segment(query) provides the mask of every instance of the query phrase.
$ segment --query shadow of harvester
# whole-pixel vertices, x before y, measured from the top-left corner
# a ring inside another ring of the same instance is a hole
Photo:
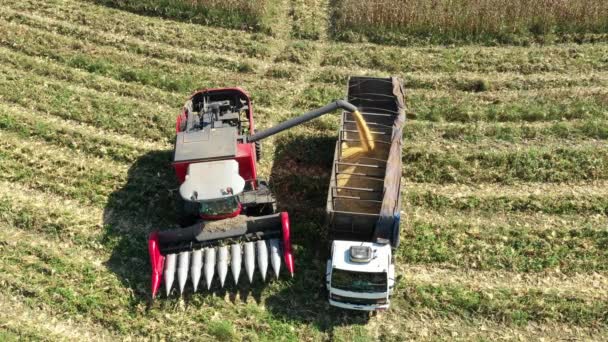
[[[273,166],[270,178],[270,184],[276,197],[279,209],[289,211],[292,230],[292,241],[296,247],[295,254],[296,274],[290,285],[268,296],[265,301],[266,307],[273,316],[283,320],[311,324],[321,331],[330,332],[337,326],[366,323],[369,317],[366,313],[341,310],[330,306],[327,300],[327,293],[325,289],[325,266],[329,250],[325,223],[327,194],[331,173],[336,137],[332,135],[328,136],[314,137],[298,135],[287,132],[277,137]]]
[[[328,305],[324,285],[325,260],[327,255],[326,231],[324,226],[325,214],[325,204],[336,137],[306,137],[285,133],[276,139],[274,161],[270,177],[270,184],[277,199],[278,209],[289,211],[292,228],[292,239],[295,251],[296,273],[294,278],[279,285],[277,292],[266,291],[267,286],[258,279],[251,285],[242,277],[237,288],[229,276],[226,288],[220,290],[216,281],[211,291],[199,291],[195,296],[223,296],[227,293],[230,300],[234,302],[246,300],[250,295],[258,302],[263,302],[271,315],[282,320],[312,324],[322,331],[330,331],[334,326],[364,322],[368,316],[332,308]],[[180,218],[178,184],[171,166],[171,151],[154,151],[141,156],[133,164],[128,172],[127,183],[110,196],[104,212],[105,235],[104,244],[112,248],[113,252],[107,266],[117,275],[124,287],[131,290],[134,304],[150,301],[150,268],[147,249],[147,238],[151,230],[177,228]],[[184,298],[188,302],[193,296],[190,288]]]
[[[174,227],[177,220],[175,193],[172,189],[176,189],[178,185],[170,165],[171,151],[153,151],[141,156],[133,163],[128,172],[126,184],[110,195],[105,209],[103,218],[105,230],[104,239],[104,244],[112,247],[113,251],[107,265],[118,277],[125,287],[132,290],[134,301],[138,302],[147,301],[150,295],[150,268],[147,249],[147,235],[154,229]]]

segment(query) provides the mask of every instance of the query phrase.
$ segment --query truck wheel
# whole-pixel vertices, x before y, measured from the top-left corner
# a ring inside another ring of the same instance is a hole
[[[400,226],[398,222],[394,225],[392,235],[392,241],[391,246],[392,244],[393,249],[397,249],[399,247],[400,241]]]
[[[256,158],[257,161],[261,160],[261,146],[259,141],[257,141],[253,144],[255,144],[255,148]]]

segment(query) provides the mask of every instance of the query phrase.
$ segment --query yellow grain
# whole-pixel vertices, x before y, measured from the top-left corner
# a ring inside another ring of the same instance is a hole
[[[369,128],[360,112],[356,110],[353,114],[361,142],[366,152],[370,152],[374,150],[375,144]]]
[[[388,156],[388,149],[384,148],[377,148],[372,135],[367,124],[359,111],[353,113],[360,141],[360,145],[347,142],[343,142],[341,148],[340,160],[355,164],[361,163],[364,164],[366,158],[372,158],[385,160]],[[345,187],[371,189],[375,192],[382,192],[383,179],[378,179],[353,175],[362,171],[360,167],[353,165],[344,169],[336,180],[338,187]],[[355,200],[343,199],[337,199],[335,205],[336,210],[352,212],[362,212],[372,214],[377,214],[380,209],[380,203],[374,202],[364,202]],[[358,197],[365,200],[364,196],[370,193],[353,190],[345,190],[343,189],[339,191],[344,195]]]

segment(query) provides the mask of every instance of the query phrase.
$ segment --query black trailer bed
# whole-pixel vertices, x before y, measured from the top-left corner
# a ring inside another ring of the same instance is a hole
[[[372,241],[380,243],[390,243],[396,248],[399,242],[399,226],[401,203],[400,186],[402,162],[402,135],[405,118],[404,92],[401,81],[396,78],[350,77],[348,84],[347,101],[358,107],[367,123],[375,142],[375,150],[369,153],[355,153],[361,145],[356,125],[351,113],[346,112],[342,113],[339,137],[336,146],[327,201],[327,213],[330,239],[365,241]]]

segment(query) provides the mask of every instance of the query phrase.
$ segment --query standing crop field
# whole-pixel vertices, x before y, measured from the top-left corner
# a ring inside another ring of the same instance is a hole
[[[559,0],[438,0],[434,1],[418,0],[374,0],[370,1],[338,0],[335,4],[334,17],[334,33],[337,38],[350,40],[367,39],[377,42],[406,44],[434,42],[445,43],[463,42],[512,43],[524,44],[536,40],[590,40],[599,39],[606,40],[605,36],[608,32],[608,2],[601,0],[583,0],[579,1]]]
[[[74,340],[335,340],[339,341],[464,339],[501,340],[608,339],[608,46],[607,42],[485,46],[398,46],[328,41],[328,26],[317,26],[317,17],[305,15],[308,4],[318,4],[319,23],[328,23],[329,1],[277,1],[278,26],[273,34],[223,28],[135,13],[98,1],[51,0],[4,0],[0,8],[0,340]],[[176,227],[175,193],[178,186],[169,164],[175,131],[174,119],[190,92],[201,87],[241,86],[253,95],[257,127],[265,128],[345,95],[348,75],[401,76],[404,80],[408,107],[404,138],[402,232],[396,262],[401,278],[394,293],[390,310],[371,317],[328,307],[322,280],[326,262],[319,257],[324,228],[325,203],[339,116],[327,116],[262,142],[263,156],[258,172],[270,181],[281,208],[290,211],[296,262],[296,277],[220,289],[165,298],[150,303],[146,237],[151,230]]]

